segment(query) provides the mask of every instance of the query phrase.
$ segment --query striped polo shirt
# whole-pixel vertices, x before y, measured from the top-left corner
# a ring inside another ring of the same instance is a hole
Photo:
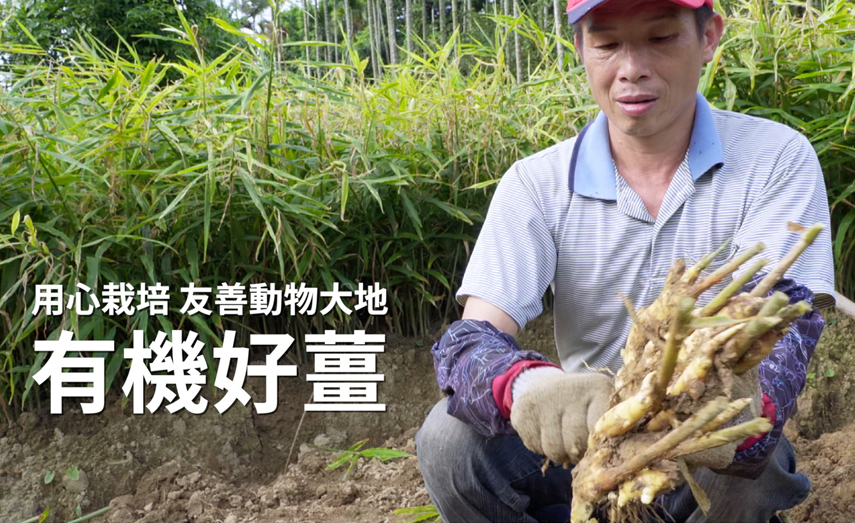
[[[456,298],[463,305],[467,296],[476,296],[507,312],[521,328],[542,313],[542,298],[549,285],[554,291],[555,338],[562,367],[568,373],[594,368],[617,370],[632,321],[618,293],[623,293],[638,307],[649,305],[661,293],[667,273],[675,259],[683,258],[689,266],[731,239],[730,245],[701,274],[708,274],[739,253],[761,241],[766,245],[761,256],[771,260],[764,270],[771,269],[800,238],[786,228],[789,221],[808,226],[820,222],[826,225],[813,244],[784,275],[814,291],[816,308],[832,307],[834,283],[829,211],[823,175],[814,149],[803,135],[784,125],[765,119],[714,109],[698,94],[691,140],[685,157],[670,183],[656,219],[652,218],[642,201],[616,170],[610,151],[607,118],[602,112],[577,136],[514,163],[498,184]],[[703,305],[732,280],[727,278],[699,297],[698,306]]]

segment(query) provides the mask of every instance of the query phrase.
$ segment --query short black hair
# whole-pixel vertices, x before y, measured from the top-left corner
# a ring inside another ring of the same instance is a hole
[[[711,7],[705,4],[693,10],[696,29],[699,39],[703,39],[704,29],[707,22],[715,13]],[[582,20],[580,20],[571,25],[573,38],[578,41],[577,52],[581,52],[580,48],[582,47],[583,41]]]

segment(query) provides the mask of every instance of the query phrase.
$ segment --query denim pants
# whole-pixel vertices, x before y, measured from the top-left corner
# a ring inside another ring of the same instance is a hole
[[[416,447],[420,467],[428,492],[444,523],[517,522],[567,522],[571,497],[571,471],[552,463],[544,475],[541,471],[544,458],[526,448],[518,436],[513,435],[484,438],[464,422],[447,414],[447,400],[443,399],[435,405],[416,436]],[[705,516],[697,506],[687,485],[660,497],[657,511],[665,521],[680,523],[760,523],[768,521],[779,511],[793,507],[806,499],[811,487],[810,480],[803,474],[795,472],[795,454],[788,440],[782,436],[768,465],[760,477],[754,480],[716,474],[706,469],[698,469],[693,475],[711,501],[711,510]]]

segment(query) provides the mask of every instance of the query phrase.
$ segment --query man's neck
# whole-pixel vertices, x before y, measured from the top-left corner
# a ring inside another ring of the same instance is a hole
[[[620,173],[631,184],[641,184],[653,186],[664,186],[666,190],[671,179],[684,158],[690,143],[694,119],[695,103],[693,103],[686,117],[680,119],[675,124],[654,136],[640,137],[625,135],[609,123],[610,146],[613,159]]]

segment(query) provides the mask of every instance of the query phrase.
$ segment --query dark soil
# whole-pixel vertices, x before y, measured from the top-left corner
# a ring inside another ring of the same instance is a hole
[[[85,416],[72,408],[59,417],[44,413],[22,415],[15,425],[0,428],[0,522],[24,521],[50,508],[49,522],[75,519],[78,506],[83,514],[108,506],[112,509],[93,522],[211,521],[234,523],[241,521],[322,522],[408,522],[415,516],[394,515],[396,509],[430,504],[415,456],[383,462],[361,458],[345,477],[345,468],[325,470],[337,454],[317,447],[344,449],[368,437],[367,447],[392,448],[415,454],[414,435],[429,410],[440,397],[429,352],[433,339],[407,339],[388,336],[385,353],[378,356],[378,368],[387,378],[379,387],[380,401],[388,404],[386,413],[305,413],[289,466],[285,465],[312,386],[303,379],[312,369],[311,365],[302,366],[298,378],[280,379],[279,408],[273,414],[260,416],[238,404],[221,415],[210,405],[204,415],[158,413],[133,416],[130,406],[114,395],[101,415]],[[832,314],[810,369],[813,375],[799,402],[799,412],[787,428],[799,457],[799,466],[815,485],[809,499],[788,514],[796,522],[855,522],[855,351],[855,321]],[[539,350],[556,362],[551,315],[534,320],[518,337],[522,348]],[[264,384],[250,381],[247,388],[254,400]],[[73,465],[81,472],[74,482],[65,473]],[[51,483],[44,483],[49,470],[55,475]]]

